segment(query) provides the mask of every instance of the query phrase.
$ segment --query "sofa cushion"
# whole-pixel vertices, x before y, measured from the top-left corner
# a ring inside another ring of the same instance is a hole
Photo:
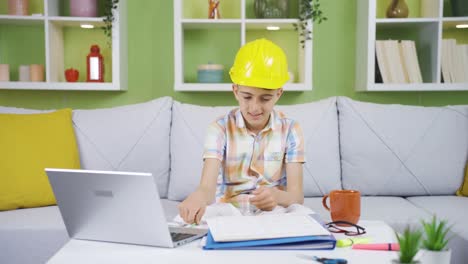
[[[236,106],[226,107],[209,107],[186,104],[174,101],[172,111],[172,122],[170,140],[171,166],[169,189],[168,190],[168,198],[172,200],[182,200],[197,188],[201,177],[203,162],[202,158],[206,131],[208,127],[215,119],[228,113],[232,109]]]
[[[157,183],[160,196],[166,198],[169,173],[169,135],[171,116],[172,98],[165,97],[143,103],[110,108],[87,110],[75,110],[73,118],[79,147],[82,169],[148,172],[153,174]]]
[[[299,122],[302,127],[305,140],[306,162],[304,168],[304,196],[312,196],[323,195],[333,189],[341,189],[339,159],[338,132],[336,105],[336,98],[329,98],[318,102],[287,106],[277,106],[277,109],[283,112],[289,117]],[[203,162],[202,158],[205,135],[208,125],[218,117],[226,114],[235,107],[207,107],[174,102],[171,135],[171,172],[168,199],[181,200],[196,189],[200,180]]]
[[[303,173],[304,179],[304,196],[308,197],[315,196],[322,196],[335,189],[341,189],[341,176],[338,135],[338,121],[336,103],[336,96],[326,99],[311,103],[300,104],[284,106],[278,106],[277,109],[284,112],[288,117],[298,121],[303,130],[305,145],[305,152],[306,160]]]
[[[406,225],[409,224],[416,227],[421,219],[430,219],[430,214],[405,199],[400,197],[380,196],[361,196],[361,215],[360,220],[380,220],[385,222],[395,229],[399,231],[403,230]],[[322,197],[314,197],[304,199],[304,205],[310,208],[316,212],[326,221],[331,221],[330,213],[322,206]]]
[[[72,114],[70,108],[48,113],[22,114],[0,114],[0,144],[1,148],[0,157],[0,182],[0,210],[6,210],[51,205],[56,203],[52,190],[44,170],[47,167],[76,169],[80,167],[77,145],[72,124]]]
[[[44,263],[69,240],[64,224],[57,206],[47,206],[47,207],[13,210],[0,213],[0,249],[0,263],[22,264],[27,263]]]
[[[427,107],[377,104],[354,101],[345,97],[339,97],[338,103],[342,177],[344,189],[359,189],[363,195],[396,195],[401,196],[454,194],[462,181],[464,168],[468,154],[468,115],[463,107]]]

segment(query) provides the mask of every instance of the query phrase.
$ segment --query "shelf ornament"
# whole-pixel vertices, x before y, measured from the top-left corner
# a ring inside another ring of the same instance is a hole
[[[219,10],[219,6],[220,2],[219,0],[208,0],[209,2],[208,18],[211,19],[219,19],[221,18]]]
[[[100,53],[100,49],[98,45],[92,45],[90,51],[90,52],[87,56],[86,62],[87,66],[87,82],[104,82],[104,66],[103,57]]]

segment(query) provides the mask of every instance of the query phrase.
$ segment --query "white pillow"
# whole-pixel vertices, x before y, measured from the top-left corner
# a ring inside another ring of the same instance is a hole
[[[464,168],[468,154],[468,114],[465,107],[461,106],[437,107],[429,107],[379,104],[354,101],[345,97],[339,97],[338,103],[341,156],[343,188],[360,190],[363,195],[392,195],[401,196],[424,195],[453,195],[462,181]]]
[[[161,197],[166,198],[169,178],[169,138],[171,117],[172,97],[163,97],[148,102],[110,108],[87,110],[73,110],[73,120],[80,153],[81,165],[83,169],[149,172],[153,174]]]

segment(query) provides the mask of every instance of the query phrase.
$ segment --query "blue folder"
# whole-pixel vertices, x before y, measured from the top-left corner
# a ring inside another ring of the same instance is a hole
[[[281,249],[288,250],[331,250],[335,248],[336,240],[332,234],[323,236],[310,236],[290,237],[270,239],[237,241],[231,242],[217,242],[213,239],[210,230],[207,235],[205,246],[203,248],[207,250],[220,249],[241,249],[246,250],[273,249],[277,250]],[[319,219],[317,215],[310,215],[322,224],[324,223]]]

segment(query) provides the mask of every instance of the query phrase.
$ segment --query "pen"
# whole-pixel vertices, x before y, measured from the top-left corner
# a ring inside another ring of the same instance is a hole
[[[355,238],[346,238],[337,240],[336,246],[339,247],[348,247],[357,244],[365,244],[370,243],[371,239],[368,237],[357,237]]]
[[[352,246],[352,249],[373,250],[394,251],[399,251],[400,249],[400,247],[398,243],[378,243],[376,244],[356,244]]]

